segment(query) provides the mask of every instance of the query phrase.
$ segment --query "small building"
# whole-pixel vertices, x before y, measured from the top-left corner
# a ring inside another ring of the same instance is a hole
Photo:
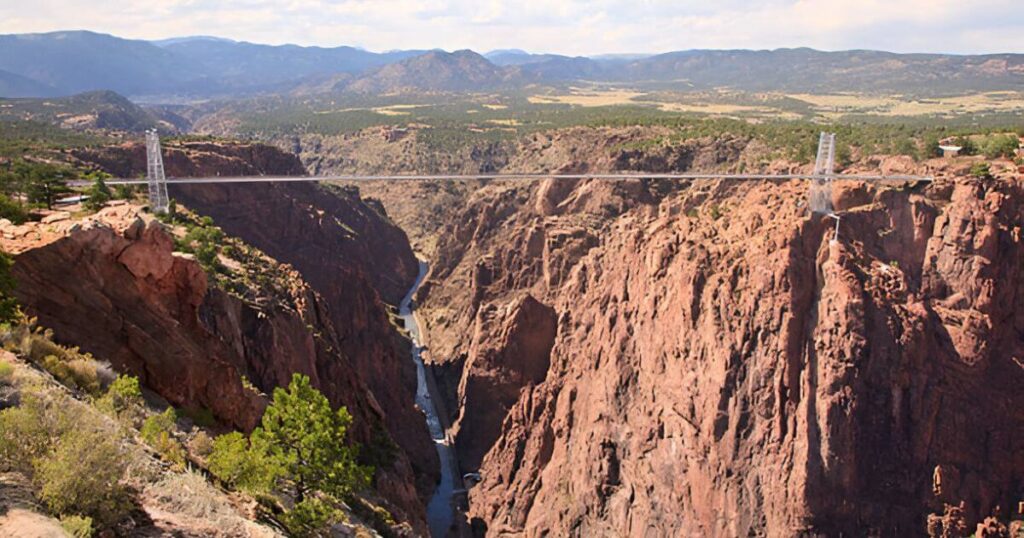
[[[942,151],[943,157],[954,157],[958,156],[962,148],[961,146],[951,145],[940,145],[939,148]]]

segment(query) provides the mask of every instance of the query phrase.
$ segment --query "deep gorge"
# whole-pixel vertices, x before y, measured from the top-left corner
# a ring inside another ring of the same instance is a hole
[[[482,481],[469,490],[466,526],[486,535],[666,535],[921,534],[944,509],[964,501],[968,521],[978,522],[1015,501],[1024,472],[1020,382],[1023,324],[1020,233],[1022,188],[1019,179],[988,182],[948,169],[933,185],[896,186],[841,182],[832,199],[843,218],[836,238],[832,221],[807,217],[803,183],[708,181],[685,186],[653,181],[494,182],[471,186],[445,205],[441,223],[408,232],[422,238],[435,233],[430,272],[414,298],[423,324],[421,356],[436,378],[461,470],[479,473]],[[155,250],[145,259],[171,259],[174,271],[128,270],[164,295],[156,303],[187,305],[202,323],[184,332],[185,341],[214,336],[226,345],[227,365],[253,373],[260,389],[276,384],[278,368],[315,371],[332,402],[354,408],[367,426],[360,440],[371,444],[378,423],[402,450],[377,481],[377,488],[420,533],[426,530],[425,508],[438,480],[438,457],[416,404],[416,371],[393,317],[404,293],[415,283],[419,267],[406,233],[393,224],[391,215],[411,210],[393,197],[368,199],[377,189],[276,185],[247,186],[173,186],[172,197],[297,271],[308,289],[293,301],[300,318],[330,335],[311,340],[245,309],[194,282],[195,269],[174,256],[156,228],[79,242],[68,255],[56,245],[48,249],[75,261],[102,245],[93,275],[118,267],[124,242]],[[168,166],[187,173],[303,173],[299,159],[264,146],[218,148],[201,144],[170,151]],[[32,266],[36,289],[22,298],[65,338],[88,349],[90,334],[61,316],[85,316],[33,302],[61,264],[42,257]],[[122,365],[151,375],[155,387],[169,359],[165,349],[133,347],[130,337],[97,351],[136,350]],[[720,167],[744,152],[731,143],[689,146],[678,166]],[[145,163],[137,149],[78,154],[110,168],[136,170]],[[90,308],[134,303],[114,278],[103,276]],[[422,204],[451,199],[452,193],[413,188]],[[242,427],[251,413],[223,407],[218,414]],[[310,364],[275,364],[280,356],[314,356]],[[214,404],[201,390],[174,398]],[[203,387],[195,375],[185,385]]]

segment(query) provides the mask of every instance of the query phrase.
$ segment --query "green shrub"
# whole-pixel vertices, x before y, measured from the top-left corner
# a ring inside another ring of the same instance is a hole
[[[14,368],[10,363],[4,362],[0,362],[0,384],[10,384],[13,380]]]
[[[176,414],[174,409],[169,407],[163,413],[151,416],[145,420],[140,431],[141,438],[148,444],[166,461],[180,467],[184,464],[185,456],[183,447],[173,434],[176,429]]]
[[[48,332],[29,332],[26,337],[22,345],[21,355],[25,356],[34,363],[41,365],[46,357],[53,356],[58,359],[63,360],[66,354],[66,350],[62,347],[52,341],[51,336]]]
[[[352,495],[346,497],[346,501],[353,513],[375,530],[382,536],[395,536],[396,534],[392,529],[397,523],[392,514],[385,508],[370,502],[363,498]]]
[[[208,243],[200,243],[195,249],[196,260],[206,269],[217,271],[219,262],[217,248],[215,245]]]
[[[0,218],[5,218],[15,224],[22,224],[28,220],[28,213],[22,205],[9,197],[8,195],[0,193]]]
[[[64,408],[52,399],[34,390],[27,390],[22,392],[22,400],[20,406],[0,411],[0,467],[31,474],[34,461],[44,457],[52,451],[55,441],[71,427],[73,421]]]
[[[979,162],[974,164],[973,164],[970,170],[970,175],[977,178],[984,179],[992,178],[989,164],[986,162]]]
[[[0,323],[7,323],[15,321],[20,317],[20,312],[14,294],[16,283],[11,272],[11,268],[14,262],[13,258],[7,253],[0,251]]]
[[[214,449],[214,443],[212,438],[204,431],[200,431],[194,435],[188,444],[190,451],[197,456],[204,459],[208,458],[212,453]]]
[[[292,536],[303,537],[320,536],[329,525],[344,520],[344,514],[329,502],[318,498],[308,498],[298,503],[281,517],[282,522]]]
[[[101,431],[87,424],[78,424],[75,428],[69,429],[61,436],[53,453],[45,457],[37,458],[34,463],[34,479],[40,488],[39,497],[53,513],[64,515],[78,514],[91,517],[95,521],[105,526],[120,520],[131,507],[128,491],[120,482],[126,471],[125,454],[109,432]]]
[[[213,443],[213,449],[207,460],[208,469],[217,477],[230,486],[252,493],[264,493],[270,491],[279,474],[279,469],[272,466],[261,447],[250,447],[249,441],[241,433],[233,432],[217,437]]]
[[[922,154],[924,158],[930,158],[941,157],[943,153],[938,135],[931,134],[926,136],[924,142],[924,148]]]
[[[1014,157],[1016,151],[1020,145],[1020,141],[1016,135],[996,135],[986,138],[982,146],[982,153],[988,158],[993,159],[1003,157],[1010,158]]]
[[[203,407],[190,408],[186,407],[179,410],[180,414],[192,420],[193,423],[197,426],[207,428],[213,427],[217,425],[217,420],[213,413],[209,408]]]
[[[956,139],[955,145],[961,147],[960,155],[974,155],[978,152],[978,148],[976,143],[969,137],[965,136],[961,136]]]
[[[75,171],[69,168],[48,163],[41,163],[26,161],[16,161],[13,165],[12,170],[15,177],[18,192],[24,193],[30,203],[44,206],[52,209],[53,203],[62,195],[72,191],[66,184],[66,181],[75,177]]]
[[[190,252],[194,254],[197,260],[207,272],[212,274],[224,272],[225,268],[219,261],[218,255],[225,239],[225,235],[221,229],[213,225],[213,221],[208,217],[202,217],[197,224],[187,223],[188,230],[185,236],[177,242],[177,249],[186,252]]]
[[[161,431],[149,445],[162,457],[160,458],[171,464],[178,469],[184,468],[185,460],[185,450],[179,441],[170,433]]]
[[[93,179],[94,183],[90,188],[88,192],[88,198],[83,205],[87,209],[93,211],[97,211],[103,207],[106,203],[112,199],[113,195],[110,189],[106,184],[104,180],[105,173],[97,173]]]
[[[360,462],[377,468],[382,468],[390,467],[397,458],[401,448],[394,441],[384,426],[380,423],[376,423],[373,427],[370,441],[366,450],[360,452]]]
[[[143,439],[148,443],[153,443],[158,437],[162,433],[175,431],[177,417],[174,409],[169,407],[162,413],[150,416],[144,422],[140,432]]]
[[[143,400],[140,385],[138,378],[128,375],[119,375],[109,386],[105,395],[97,401],[97,406],[101,411],[133,424],[141,417]]]
[[[70,388],[83,391],[91,395],[99,395],[101,391],[101,385],[97,371],[97,363],[91,359],[81,358],[76,358],[66,361],[61,359],[54,355],[48,355],[41,361],[40,366],[50,373],[62,384]]]
[[[220,436],[214,442],[213,451],[207,460],[209,471],[228,484],[256,494],[266,493],[277,487],[295,501],[295,506],[283,516],[282,521],[292,534],[299,536],[317,534],[327,525],[343,516],[336,509],[336,500],[368,486],[374,469],[357,464],[358,448],[347,441],[346,434],[352,420],[345,407],[333,411],[326,397],[311,386],[309,377],[295,373],[287,389],[274,389],[273,401],[264,413],[260,426],[253,431],[250,439],[236,432]]]
[[[73,538],[91,538],[94,532],[93,527],[93,522],[92,518],[73,515],[61,517],[61,527]]]
[[[121,184],[119,185],[115,185],[114,192],[114,198],[124,200],[130,200],[134,199],[135,194],[135,190],[134,185],[127,185]]]

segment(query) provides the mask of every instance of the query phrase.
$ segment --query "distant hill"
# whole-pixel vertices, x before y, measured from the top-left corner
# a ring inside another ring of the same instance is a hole
[[[94,130],[92,129],[138,132],[148,129],[157,128],[165,132],[174,132],[180,130],[183,120],[162,112],[158,114],[148,111],[115,92],[107,91],[97,91],[59,98],[26,98],[8,99],[0,98],[0,120],[10,121],[14,120],[38,122],[75,130]]]
[[[0,76],[0,97],[69,95],[94,90],[112,90],[124,95],[141,96],[149,95],[226,96],[276,90],[307,77],[362,72],[418,55],[423,51],[400,51],[378,54],[351,47],[330,48],[262,45],[205,37],[171,39],[154,42],[131,40],[85,31],[72,31],[38,34],[0,35],[0,70],[38,84],[34,86],[7,76]]]
[[[172,53],[144,41],[127,40],[90,32],[77,31],[43,34],[28,34],[0,36],[0,68],[50,86],[64,95],[94,90],[110,89],[123,94],[147,93],[163,85],[172,84],[189,74],[189,67]]]
[[[0,36],[0,96],[54,96],[108,89],[131,97],[148,96],[162,102],[185,98],[236,97],[258,94],[310,95],[317,92],[469,92],[521,87],[528,84],[562,83],[582,80],[681,90],[727,87],[745,91],[830,92],[894,92],[920,95],[1024,88],[1024,54],[1004,54],[968,56],[929,54],[900,54],[862,50],[826,52],[809,49],[749,50],[688,50],[655,55],[606,55],[592,58],[530,53],[516,49],[490,51],[486,57],[471,51],[398,51],[375,53],[352,47],[270,46],[203,36],[167,39],[155,42],[128,40],[92,32],[77,31]]]
[[[483,55],[487,60],[499,66],[520,65],[530,63],[542,62],[557,55],[543,54],[532,54],[519,49],[502,49],[488,52]]]
[[[863,50],[828,52],[800,48],[757,51],[745,50],[697,50],[673,52],[635,60],[607,72],[610,80],[663,82],[685,81],[697,88],[729,87],[749,91],[886,91],[914,93],[937,93],[973,90],[1024,89],[1024,54],[1010,54],[967,56],[928,54],[901,54]]]
[[[322,48],[318,47],[301,47],[293,45],[271,46],[240,42],[191,40],[165,45],[165,49],[188,63],[198,72],[221,78],[221,84],[242,88],[264,86],[311,76],[341,73],[359,73],[418,55],[420,51],[403,51],[379,54],[351,47]]]
[[[416,91],[446,91],[451,92],[489,90],[500,88],[514,81],[510,78],[513,73],[495,65],[479,54],[468,50],[462,50],[451,53],[440,51],[433,51],[382,67],[376,71],[349,84],[347,90],[362,93],[374,92],[385,93]]]
[[[227,42],[231,43],[235,42],[234,40],[212,36],[187,36],[183,37],[180,37],[148,41],[151,43],[158,46],[163,47],[182,43],[199,41],[202,42]]]
[[[0,95],[12,97],[51,96],[59,94],[56,89],[43,83],[9,72],[0,70]]]

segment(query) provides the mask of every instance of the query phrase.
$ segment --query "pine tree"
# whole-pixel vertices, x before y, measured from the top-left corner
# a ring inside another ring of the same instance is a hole
[[[372,470],[357,464],[358,448],[347,443],[346,433],[353,419],[344,407],[332,412],[328,399],[311,386],[309,377],[295,373],[287,390],[279,388],[274,390],[273,402],[267,409],[262,419],[261,427],[253,432],[253,445],[265,447],[270,461],[282,470],[283,482],[293,491],[297,503],[301,503],[311,492],[318,491],[340,497],[367,486]]]
[[[92,211],[97,211],[103,207],[105,203],[112,199],[112,193],[109,187],[104,181],[107,174],[100,172],[94,174],[93,180],[93,184],[88,192],[88,198],[83,206]]]

